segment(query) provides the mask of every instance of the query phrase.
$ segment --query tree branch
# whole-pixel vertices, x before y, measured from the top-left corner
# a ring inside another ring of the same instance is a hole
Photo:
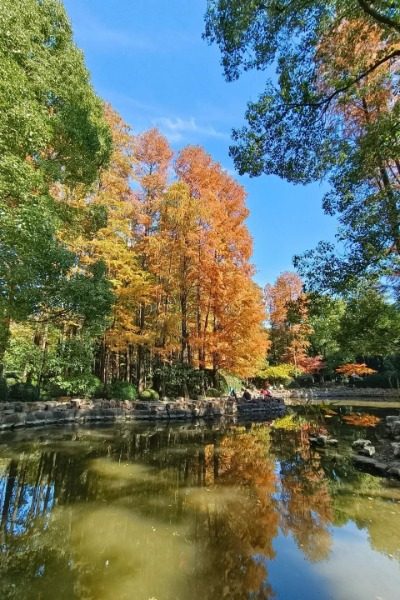
[[[394,29],[400,34],[400,23],[383,14],[382,14],[373,7],[365,0],[357,0],[362,10],[372,17],[373,19]]]
[[[321,108],[323,105],[327,109],[332,100],[337,96],[342,93],[346,91],[366,77],[374,71],[380,66],[386,62],[392,59],[400,56],[400,49],[397,49],[377,61],[364,71],[358,76],[350,81],[346,84],[341,87],[334,90],[330,95],[323,98],[319,102],[302,103],[298,103],[287,105],[292,108],[304,106],[307,106],[315,108]]]

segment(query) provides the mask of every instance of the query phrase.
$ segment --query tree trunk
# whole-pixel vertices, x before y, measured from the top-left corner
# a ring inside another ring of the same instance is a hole
[[[144,390],[144,376],[145,348],[143,344],[138,344],[137,353],[137,370],[136,375],[138,391]],[[145,324],[145,307],[142,303],[139,310],[139,329],[141,334],[143,333]]]
[[[41,341],[41,346],[42,358],[39,377],[38,378],[38,387],[39,391],[40,391],[47,358],[47,351],[48,343],[47,345],[48,335],[48,324],[46,324],[45,327],[43,335]]]
[[[0,317],[0,378],[3,377],[4,371],[4,356],[7,349],[10,336],[10,327],[11,321],[10,317],[6,314],[5,314]]]

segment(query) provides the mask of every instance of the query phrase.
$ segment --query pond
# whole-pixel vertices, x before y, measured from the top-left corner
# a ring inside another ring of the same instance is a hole
[[[339,439],[339,447],[323,450],[310,449],[305,421],[279,429],[266,424],[245,424],[127,425],[91,428],[77,427],[22,431],[0,435],[0,598],[5,599],[174,600],[264,599],[297,600],[398,600],[400,591],[400,483],[357,471],[351,461],[351,440],[367,435],[371,438],[382,435],[382,427],[362,429],[345,424],[338,415],[325,420],[324,426]]]

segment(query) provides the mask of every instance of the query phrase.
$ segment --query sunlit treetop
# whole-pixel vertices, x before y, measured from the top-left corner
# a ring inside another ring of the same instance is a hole
[[[350,376],[354,376],[354,375],[358,376],[371,375],[377,372],[371,368],[370,368],[364,363],[346,363],[336,368],[336,372],[343,375]]]
[[[38,184],[38,173],[47,181],[61,180],[66,183],[92,183],[97,176],[99,167],[108,160],[110,149],[110,133],[104,120],[101,101],[94,93],[81,51],[74,45],[70,23],[62,4],[57,0],[0,0],[0,67],[2,74],[0,85],[0,149],[2,157],[0,167],[0,189],[6,193],[22,195],[26,189],[26,180],[33,176]],[[19,185],[13,185],[12,177],[18,181]]]

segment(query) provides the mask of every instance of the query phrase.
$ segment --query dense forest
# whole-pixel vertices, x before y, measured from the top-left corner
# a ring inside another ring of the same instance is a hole
[[[58,1],[41,3],[31,0],[28,11],[18,2],[2,13],[3,48],[1,61],[10,81],[3,88],[2,134],[3,154],[1,169],[1,332],[0,357],[8,384],[14,379],[14,392],[25,394],[31,389],[53,394],[91,394],[114,382],[115,391],[135,395],[135,390],[155,386],[164,393],[188,392],[189,381],[199,392],[213,383],[217,387],[219,371],[245,376],[251,376],[265,356],[267,341],[262,293],[252,280],[252,242],[246,226],[245,191],[199,147],[185,147],[175,157],[165,138],[155,129],[135,136],[118,115],[95,96],[78,50],[74,46],[69,22]]]
[[[375,385],[398,386],[400,373],[400,316],[398,302],[400,191],[398,79],[400,51],[399,11],[386,2],[268,2],[209,0],[205,37],[221,47],[226,78],[235,79],[242,69],[278,67],[277,76],[247,112],[248,127],[234,131],[233,157],[240,173],[256,175],[273,173],[300,184],[328,177],[331,189],[324,200],[324,210],[339,217],[338,249],[324,242],[295,261],[297,273],[285,273],[263,291],[253,282],[252,241],[246,225],[246,191],[199,146],[186,146],[176,153],[157,129],[135,134],[112,107],[96,96],[80,50],[75,46],[68,16],[59,0],[0,0],[0,62],[3,75],[0,85],[0,392],[2,399],[95,394],[129,398],[183,395],[218,394],[240,385],[240,378],[301,385],[349,376]]]

